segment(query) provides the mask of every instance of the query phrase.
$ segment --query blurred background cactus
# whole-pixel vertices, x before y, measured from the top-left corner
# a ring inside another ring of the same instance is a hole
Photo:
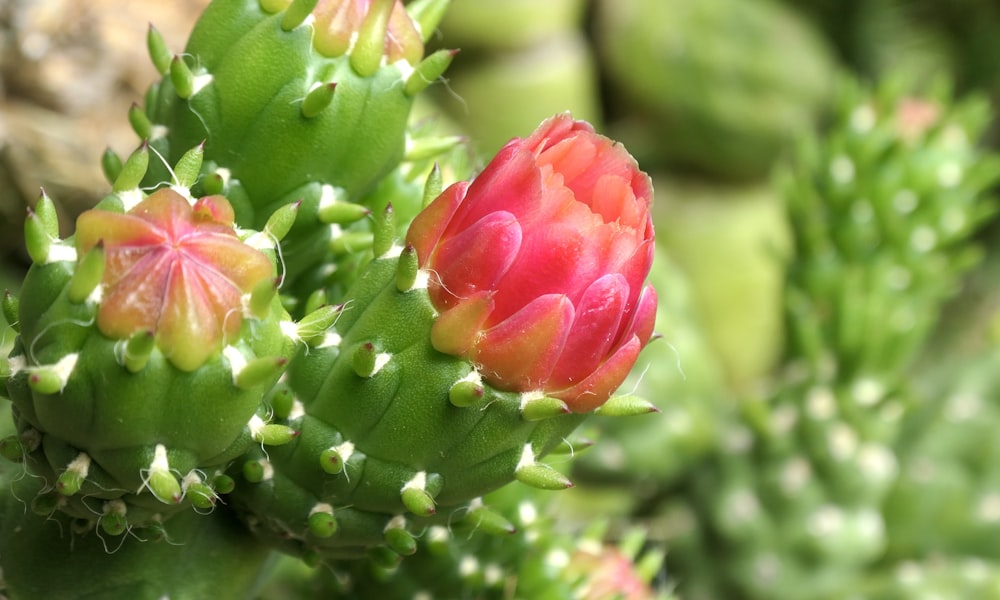
[[[1000,598],[1000,454],[995,438],[1000,422],[1000,247],[994,195],[1000,179],[1000,9],[991,0],[502,0],[453,0],[423,52],[460,48],[442,81],[413,100],[409,140],[448,134],[448,143],[423,156],[393,157],[352,194],[374,211],[399,195],[419,200],[433,156],[449,169],[448,182],[469,176],[513,136],[526,137],[544,118],[567,110],[625,145],[654,180],[657,251],[650,279],[661,295],[654,339],[622,389],[654,403],[660,412],[622,419],[594,416],[548,461],[577,485],[556,495],[515,483],[482,499],[492,508],[452,524],[426,523],[402,541],[412,558],[373,550],[365,560],[331,560],[320,570],[287,556],[264,559],[232,522],[213,522],[214,536],[190,542],[251,564],[273,564],[269,579],[234,574],[232,584],[264,600],[308,598],[512,598],[845,599]],[[15,291],[27,267],[22,220],[44,187],[66,225],[106,193],[99,166],[105,146],[127,154],[136,140],[125,114],[160,75],[141,51],[150,21],[179,50],[208,0],[162,3],[9,0],[0,6],[0,242],[5,286]],[[18,540],[8,522],[0,540],[0,563],[6,572],[24,572],[12,549]],[[127,542],[112,569],[123,590],[144,589],[128,577]],[[347,285],[306,272],[300,286]],[[30,478],[11,483],[14,498],[34,495]],[[3,518],[23,510],[15,498],[0,503]],[[14,334],[6,329],[0,347],[9,350]],[[177,537],[191,533],[180,514]],[[0,478],[18,473],[5,462]]]

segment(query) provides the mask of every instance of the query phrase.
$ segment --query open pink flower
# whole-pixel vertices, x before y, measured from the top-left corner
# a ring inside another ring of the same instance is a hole
[[[203,197],[193,206],[175,191],[164,188],[153,193],[126,214],[94,209],[83,213],[77,220],[76,245],[81,255],[103,241],[106,260],[103,281],[104,290],[96,322],[103,335],[122,340],[140,331],[153,331],[158,346],[173,364],[183,370],[194,370],[219,351],[224,342],[238,336],[242,321],[242,296],[263,280],[272,276],[272,265],[267,256],[239,240],[233,229],[233,209],[225,198],[218,196]]]
[[[439,351],[468,358],[478,364],[486,380],[501,389],[517,391],[540,391],[565,401],[574,412],[585,412],[603,404],[625,378],[652,332],[656,306],[656,292],[645,282],[653,257],[653,228],[649,210],[652,199],[651,182],[621,145],[595,133],[590,125],[565,114],[546,120],[529,138],[509,141],[475,180],[451,185],[413,221],[406,240],[415,248],[422,268],[431,272],[429,291],[433,305],[441,312],[432,330],[432,342]]]

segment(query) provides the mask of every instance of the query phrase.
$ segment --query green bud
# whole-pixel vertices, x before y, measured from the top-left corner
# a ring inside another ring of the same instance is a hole
[[[333,99],[336,88],[336,82],[320,83],[313,87],[307,94],[301,105],[301,111],[303,116],[307,118],[312,118],[318,115],[331,104]]]
[[[194,94],[194,75],[184,60],[180,55],[175,55],[170,62],[170,78],[173,85],[178,96],[183,99],[188,99]]]
[[[404,93],[411,97],[417,95],[435,81],[447,70],[458,50],[438,50],[420,62],[409,76],[404,85]]]
[[[147,47],[152,63],[156,69],[161,75],[165,75],[170,67],[171,58],[171,54],[160,32],[150,23],[147,34]]]
[[[296,219],[302,202],[294,202],[285,205],[275,210],[268,219],[266,223],[263,231],[279,242],[288,234]]]
[[[319,504],[313,508],[311,513],[308,518],[308,529],[311,535],[321,538],[329,538],[335,533],[338,527],[337,522],[333,514],[333,508],[327,504]]]
[[[280,356],[276,357],[260,357],[246,363],[238,373],[234,373],[234,385],[241,390],[249,390],[260,385],[273,381],[285,370],[288,362],[287,358]]]
[[[485,389],[481,382],[464,379],[452,385],[449,391],[449,400],[455,407],[467,407],[476,406],[482,403],[485,395]]]
[[[145,175],[149,164],[149,152],[148,141],[144,140],[142,144],[131,154],[122,167],[118,176],[115,180],[112,189],[115,192],[122,192],[137,188]]]
[[[199,177],[204,157],[204,147],[205,143],[203,140],[201,143],[185,152],[177,162],[174,168],[174,184],[181,187],[189,188],[193,186]]]
[[[98,243],[82,257],[71,279],[67,295],[68,299],[74,303],[81,303],[86,300],[102,281],[105,267],[105,255],[103,241],[98,241]]]
[[[595,414],[607,416],[632,416],[660,412],[656,406],[647,400],[634,395],[620,395],[618,396],[612,396],[606,403],[595,410]]]
[[[15,331],[19,331],[19,299],[7,289],[5,292],[0,306],[2,306],[2,313],[5,320]]]
[[[412,289],[416,282],[419,271],[418,257],[415,248],[411,245],[407,245],[403,249],[399,256],[396,273],[396,286],[398,291],[402,292],[406,292]]]
[[[146,113],[138,104],[133,102],[128,111],[128,120],[134,132],[142,139],[146,139],[151,137],[152,123]]]
[[[122,162],[120,156],[109,147],[102,153],[101,160],[101,167],[104,175],[109,184],[113,183],[121,173],[122,167]]]
[[[522,418],[528,421],[535,421],[555,417],[561,415],[567,414],[571,411],[566,403],[556,398],[544,396],[531,396],[525,393],[522,397],[520,409]]]

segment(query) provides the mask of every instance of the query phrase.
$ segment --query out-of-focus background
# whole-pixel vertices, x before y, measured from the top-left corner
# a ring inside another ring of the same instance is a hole
[[[437,111],[486,158],[511,137],[527,135],[543,118],[567,110],[625,144],[654,179],[661,268],[657,271],[666,341],[641,366],[644,375],[632,382],[661,407],[662,414],[628,426],[594,426],[599,442],[577,473],[581,484],[565,501],[567,514],[597,511],[643,527],[668,550],[663,580],[683,598],[1000,598],[1000,461],[1000,396],[994,336],[996,224],[987,218],[975,236],[985,260],[961,277],[930,318],[928,344],[913,349],[913,361],[897,361],[878,378],[833,378],[829,388],[788,383],[801,346],[789,342],[788,254],[803,234],[789,218],[788,191],[778,176],[806,138],[822,153],[839,138],[826,132],[844,111],[844,89],[888,89],[903,99],[895,115],[903,153],[831,162],[833,180],[848,181],[864,166],[874,180],[902,167],[902,182],[941,155],[922,134],[950,110],[950,98],[978,95],[983,111],[969,171],[1000,142],[995,112],[1000,100],[1000,4],[987,0],[455,0],[432,46],[461,48],[443,83],[433,87],[421,112]],[[108,190],[98,162],[106,146],[126,154],[138,143],[125,115],[157,75],[144,50],[147,25],[153,23],[177,52],[207,0],[135,1],[5,0],[0,5],[0,247],[4,285],[15,286],[25,263],[21,235],[23,216],[42,188],[57,202],[64,226]],[[854,131],[868,131],[876,116],[862,100],[852,114]],[[840,330],[861,327],[860,345],[879,323],[844,320]],[[899,272],[890,270],[859,285],[859,294]],[[985,175],[974,193],[992,193],[994,182]],[[952,93],[924,102],[921,93],[938,94],[944,81]],[[893,192],[898,206],[906,205],[905,186]],[[833,217],[818,227],[841,227]],[[853,215],[864,221],[864,201]]]

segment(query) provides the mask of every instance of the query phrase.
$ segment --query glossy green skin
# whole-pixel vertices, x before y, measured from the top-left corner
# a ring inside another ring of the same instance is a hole
[[[121,342],[104,337],[94,323],[97,306],[91,303],[72,303],[65,294],[75,264],[65,261],[32,266],[21,289],[20,338],[12,356],[23,356],[29,366],[51,364],[70,353],[79,353],[78,361],[63,390],[52,395],[39,392],[28,386],[29,371],[21,369],[6,382],[19,430],[34,429],[44,434],[34,468],[46,477],[58,476],[81,451],[87,453],[94,462],[79,495],[86,498],[105,499],[124,497],[155,512],[169,508],[141,489],[158,443],[166,447],[170,469],[180,477],[197,468],[209,474],[245,452],[252,442],[247,426],[273,382],[264,382],[247,389],[236,388],[228,362],[220,354],[193,372],[179,371],[156,349],[141,372],[131,373],[116,360]],[[288,318],[276,298],[267,320],[245,320],[241,337],[233,344],[248,358],[292,355],[295,346],[279,329],[279,321]],[[78,517],[91,517],[84,506],[76,505]]]
[[[469,362],[437,352],[430,344],[429,330],[436,315],[424,288],[401,292],[395,287],[396,258],[383,258],[371,262],[346,300],[347,307],[334,327],[342,339],[339,345],[303,350],[292,362],[286,379],[305,412],[287,423],[302,434],[289,444],[266,450],[275,477],[262,483],[250,483],[239,477],[233,499],[252,513],[251,521],[263,535],[292,536],[285,546],[293,552],[314,550],[327,557],[351,555],[382,542],[382,529],[392,516],[406,513],[399,492],[418,470],[428,473],[428,490],[435,498],[438,518],[459,518],[452,514],[470,500],[511,482],[525,443],[531,443],[536,456],[543,456],[564,439],[585,417],[581,415],[565,415],[534,422],[524,420],[519,412],[520,394],[486,388],[482,405],[459,409],[447,399],[451,386],[473,370]],[[368,341],[393,357],[371,378],[358,377],[351,365],[352,350]],[[304,530],[309,511],[318,501],[332,505],[340,527],[331,538],[315,538]],[[356,447],[342,474],[331,475],[321,469],[320,452],[350,440]],[[407,516],[417,528],[428,521]]]

